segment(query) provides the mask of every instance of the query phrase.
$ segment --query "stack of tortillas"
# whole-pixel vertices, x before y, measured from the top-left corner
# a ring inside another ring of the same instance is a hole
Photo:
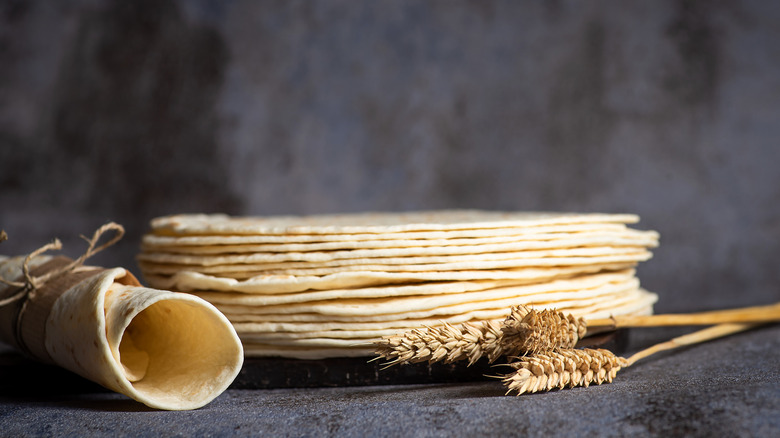
[[[234,325],[248,356],[276,356],[307,359],[372,355],[371,341],[409,329],[470,321],[504,319],[513,305],[525,304],[540,308],[555,308],[585,317],[651,313],[657,295],[642,290],[632,268],[651,257],[650,249],[658,244],[658,233],[628,228],[639,217],[628,214],[509,213],[465,210],[406,213],[372,213],[310,216],[232,217],[221,215],[178,215],[153,219],[138,259],[145,278],[154,287],[192,293],[216,305]]]

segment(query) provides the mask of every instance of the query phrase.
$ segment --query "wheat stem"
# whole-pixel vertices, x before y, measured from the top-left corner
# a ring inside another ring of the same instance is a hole
[[[702,325],[732,323],[760,323],[780,321],[780,303],[767,305],[703,312],[680,314],[666,314],[631,316],[616,316],[611,318],[595,319],[588,319],[587,324],[591,327],[607,327],[611,328],[634,327],[650,327],[684,325]]]
[[[752,324],[742,323],[740,324],[721,324],[710,327],[688,334],[673,338],[671,340],[659,343],[638,352],[626,359],[626,366],[630,366],[637,361],[647,357],[658,352],[669,350],[680,347],[692,345],[730,335],[756,327],[761,324]]]

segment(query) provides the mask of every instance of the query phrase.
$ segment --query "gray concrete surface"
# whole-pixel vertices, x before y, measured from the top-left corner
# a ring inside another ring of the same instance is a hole
[[[65,394],[52,390],[32,396],[0,397],[0,436],[303,436],[342,436],[346,437],[389,436],[427,437],[438,436],[524,436],[535,437],[562,436],[612,436],[775,437],[780,431],[780,327],[773,326],[669,353],[660,353],[621,371],[612,384],[520,396],[504,396],[504,388],[499,382],[478,382],[446,384],[262,390],[229,390],[201,410],[182,412],[154,412],[122,396],[104,392],[73,391]],[[631,351],[685,332],[689,328],[632,330]]]

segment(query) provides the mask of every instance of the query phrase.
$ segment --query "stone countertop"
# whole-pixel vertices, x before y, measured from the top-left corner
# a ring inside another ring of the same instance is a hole
[[[11,376],[6,368],[0,372],[0,381],[30,379],[31,391],[0,395],[0,436],[266,436],[479,436],[483,435],[570,436],[780,436],[780,326],[775,325],[698,345],[655,355],[621,371],[611,384],[519,396],[504,396],[504,387],[497,381],[318,388],[293,388],[260,390],[230,389],[208,405],[195,411],[171,412],[151,410],[125,397],[83,383],[63,388],[37,388],[33,375]],[[629,332],[628,353],[692,330],[688,328],[634,329]]]

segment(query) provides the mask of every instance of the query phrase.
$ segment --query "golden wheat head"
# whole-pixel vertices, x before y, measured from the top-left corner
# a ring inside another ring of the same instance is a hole
[[[500,323],[493,321],[484,321],[477,323],[464,323],[457,326],[446,324],[442,326],[411,330],[398,335],[386,336],[374,343],[375,352],[381,358],[389,359],[388,365],[423,362],[427,361],[431,363],[440,361],[444,361],[448,363],[460,360],[468,360],[469,366],[482,357],[487,357],[491,362],[501,356],[503,351],[501,343],[501,330]]]
[[[516,370],[502,378],[503,382],[508,389],[507,394],[514,392],[521,394],[582,386],[586,387],[592,384],[599,384],[612,381],[619,370],[627,365],[626,360],[604,349],[562,349],[523,357],[514,362],[507,364]]]
[[[520,355],[519,354],[549,351],[559,348],[573,348],[579,340],[586,334],[587,326],[584,318],[576,318],[570,314],[566,315],[553,309],[534,310],[521,305],[512,308],[510,314],[502,324],[504,351],[508,354]]]

